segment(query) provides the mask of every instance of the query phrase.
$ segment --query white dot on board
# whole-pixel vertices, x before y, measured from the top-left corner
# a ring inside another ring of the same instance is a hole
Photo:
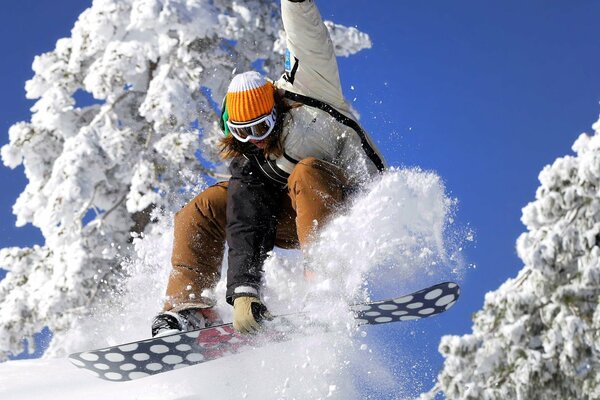
[[[452,302],[447,305],[446,304],[445,310],[447,310],[453,306],[455,306],[453,305],[457,302],[456,301],[452,301]]]
[[[145,360],[151,359],[150,358],[149,354],[145,353],[137,353],[133,355],[133,359],[134,359],[138,361],[147,361]]]
[[[199,362],[204,360],[205,358],[202,354],[198,353],[191,353],[193,354],[188,354],[185,359],[191,362]]]
[[[105,359],[112,362],[122,362],[126,359],[125,358],[122,354],[118,353],[109,353],[104,355]]]
[[[371,310],[372,307],[369,305],[357,305],[352,307],[352,309],[355,311],[366,311]]]
[[[434,299],[438,297],[443,293],[442,289],[440,289],[438,288],[431,291],[426,294],[425,294],[424,298],[428,300],[430,300]]]
[[[392,300],[397,304],[402,304],[407,303],[413,300],[413,296],[408,295],[410,296],[406,296],[396,299]]]
[[[95,368],[99,370],[107,370],[111,368],[107,365],[102,363],[97,363],[93,365],[94,367]]]
[[[190,338],[194,338],[194,339],[198,337],[198,332],[189,332],[191,333],[186,333],[186,336]]]
[[[119,368],[124,371],[131,371],[135,369],[136,369],[136,365],[131,363],[125,363],[127,364],[122,364]]]
[[[173,365],[174,364],[178,364],[182,362],[183,362],[183,358],[177,355],[169,355],[164,357],[163,356],[162,360],[164,363]]]
[[[83,353],[79,355],[80,358],[87,361],[97,361],[99,358],[100,357],[96,354],[90,353]]]
[[[187,352],[185,351],[189,351],[193,348],[189,345],[185,344],[180,344],[176,346],[176,349],[180,351]]]
[[[85,366],[85,362],[84,364],[82,361],[75,359],[71,358],[70,361],[72,363],[77,366],[81,367]]]
[[[169,350],[170,349],[166,346],[164,345],[154,345],[150,347],[150,351],[157,354],[163,354],[168,352]]]
[[[104,373],[105,378],[111,380],[119,380],[123,379],[123,376],[121,374],[114,372],[109,372],[105,374]]]
[[[119,350],[126,352],[135,351],[139,347],[138,344],[134,343],[132,344],[125,345],[121,346],[118,346]]]
[[[399,316],[405,315],[409,313],[408,312],[403,310],[399,311],[392,312],[392,315]]]
[[[444,306],[454,301],[455,300],[455,296],[451,294],[442,297],[436,301],[435,305],[439,307]]]
[[[377,316],[381,315],[381,313],[377,311],[370,311],[365,313],[366,316]]]
[[[140,372],[136,372],[138,371],[129,373],[129,378],[132,379],[137,379],[149,376],[149,374],[148,373]]]
[[[382,323],[384,323],[392,321],[392,318],[390,317],[377,317],[379,318],[375,318],[375,322]]]
[[[435,312],[435,309],[431,308],[428,308],[420,310],[417,312],[422,315],[429,315]]]
[[[406,307],[410,309],[415,309],[423,307],[425,305],[421,302],[417,302],[409,304]]]
[[[163,365],[159,363],[151,363],[147,365],[146,364],[146,369],[153,371],[157,371],[163,368]]]
[[[405,315],[407,316],[402,316],[398,319],[400,320],[403,321],[414,320],[418,320],[422,318],[418,316],[409,315]]]
[[[398,306],[394,304],[382,304],[378,306],[379,309],[384,310],[397,310],[398,308]]]
[[[162,338],[162,341],[168,343],[175,343],[180,341],[181,339],[181,335],[177,334],[176,335],[168,336]]]
[[[453,283],[449,283],[448,286],[448,288],[454,288],[458,285],[454,283]]]

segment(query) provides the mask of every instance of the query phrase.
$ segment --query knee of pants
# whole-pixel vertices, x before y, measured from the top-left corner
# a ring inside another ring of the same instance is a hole
[[[298,162],[294,168],[292,172],[288,178],[288,184],[292,185],[295,181],[301,181],[309,177],[313,178],[316,175],[320,175],[319,169],[322,169],[322,165],[324,162],[314,157],[307,157]]]
[[[213,186],[207,189],[184,207],[174,217],[174,234],[172,260],[172,265],[183,265],[194,268],[203,263],[217,264],[222,256],[225,239],[226,217],[226,188]],[[211,270],[219,268],[215,265]]]
[[[346,180],[343,171],[338,167],[330,163],[314,157],[307,157],[298,162],[288,178],[288,186],[291,188],[308,185],[313,186],[324,186],[331,189],[344,187]]]
[[[220,185],[215,185],[208,188],[202,192],[175,214],[174,221],[175,227],[189,225],[201,226],[209,222],[207,220],[212,220],[211,226],[217,226],[224,230],[226,218],[226,205],[227,193],[226,186]]]

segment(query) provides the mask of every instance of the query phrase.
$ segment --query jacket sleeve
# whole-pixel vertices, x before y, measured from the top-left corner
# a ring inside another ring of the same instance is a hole
[[[337,62],[332,41],[318,9],[312,0],[295,1],[289,0],[282,0],[281,4],[283,24],[287,39],[284,79],[288,90],[321,100],[339,109],[346,110],[347,106],[342,93]]]
[[[250,295],[259,297],[259,289],[262,277],[262,265],[268,253],[274,246],[276,230],[276,218],[282,194],[282,190],[268,181],[261,173],[258,165],[246,157],[241,156],[233,159],[230,165],[231,176],[228,188],[226,214],[227,218],[226,237],[229,249],[228,256],[227,289],[226,297],[228,303],[233,304],[233,300],[240,295]]]

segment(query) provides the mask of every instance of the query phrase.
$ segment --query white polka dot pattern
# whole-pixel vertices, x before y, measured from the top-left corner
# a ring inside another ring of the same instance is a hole
[[[416,320],[441,313],[452,307],[458,298],[460,293],[460,289],[458,285],[450,282],[445,282],[414,293],[396,298],[353,306],[351,308],[355,313],[357,321],[360,325],[369,324],[378,324],[387,323],[395,321],[403,321]]]
[[[216,359],[267,343],[287,340],[284,333],[294,330],[290,322],[283,318],[277,318],[282,322],[274,324],[272,329],[262,337],[242,336],[234,331],[230,324],[152,339],[105,349],[73,354],[68,357],[74,365],[91,371],[101,378],[110,381],[126,381],[140,378]]]
[[[126,344],[104,349],[73,354],[68,357],[74,365],[90,371],[102,379],[113,381],[127,381],[192,365],[209,361],[269,343],[290,340],[289,332],[308,318],[306,314],[298,313],[290,316],[280,317],[269,323],[269,329],[261,336],[243,336],[235,332],[232,326],[228,324]],[[441,313],[453,306],[459,297],[460,289],[457,284],[446,282],[411,294],[392,299],[350,306],[359,325],[370,324],[383,324],[398,321],[416,320]]]

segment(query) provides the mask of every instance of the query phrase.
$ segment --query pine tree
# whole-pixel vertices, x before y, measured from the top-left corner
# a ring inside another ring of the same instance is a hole
[[[524,207],[522,220],[528,230],[520,236],[517,242],[517,251],[525,265],[516,278],[508,280],[497,290],[486,295],[483,309],[475,314],[472,334],[461,336],[447,336],[442,339],[440,351],[446,359],[436,387],[429,395],[441,388],[447,399],[600,399],[600,120],[594,125],[595,135],[582,134],[572,146],[577,155],[560,158],[542,170],[539,177],[541,184],[536,193],[536,200]]]
[[[22,350],[22,340],[48,326],[57,338],[72,325],[76,317],[82,315],[125,278],[120,261],[128,256],[131,237],[148,230],[156,218],[178,206],[169,194],[201,187],[208,176],[215,176],[225,167],[218,162],[218,105],[234,72],[260,68],[275,80],[282,71],[282,55],[285,45],[278,2],[271,0],[249,0],[242,2],[217,0],[94,0],[93,5],[81,14],[69,37],[58,41],[54,50],[36,57],[33,63],[34,76],[26,85],[27,98],[36,100],[30,121],[17,123],[9,129],[9,143],[1,148],[4,165],[14,168],[22,164],[29,182],[13,207],[18,227],[30,223],[41,230],[46,243],[28,248],[7,248],[0,250],[0,266],[9,272],[0,285],[0,360]],[[358,30],[328,23],[339,55],[348,55],[370,46],[369,37]]]

